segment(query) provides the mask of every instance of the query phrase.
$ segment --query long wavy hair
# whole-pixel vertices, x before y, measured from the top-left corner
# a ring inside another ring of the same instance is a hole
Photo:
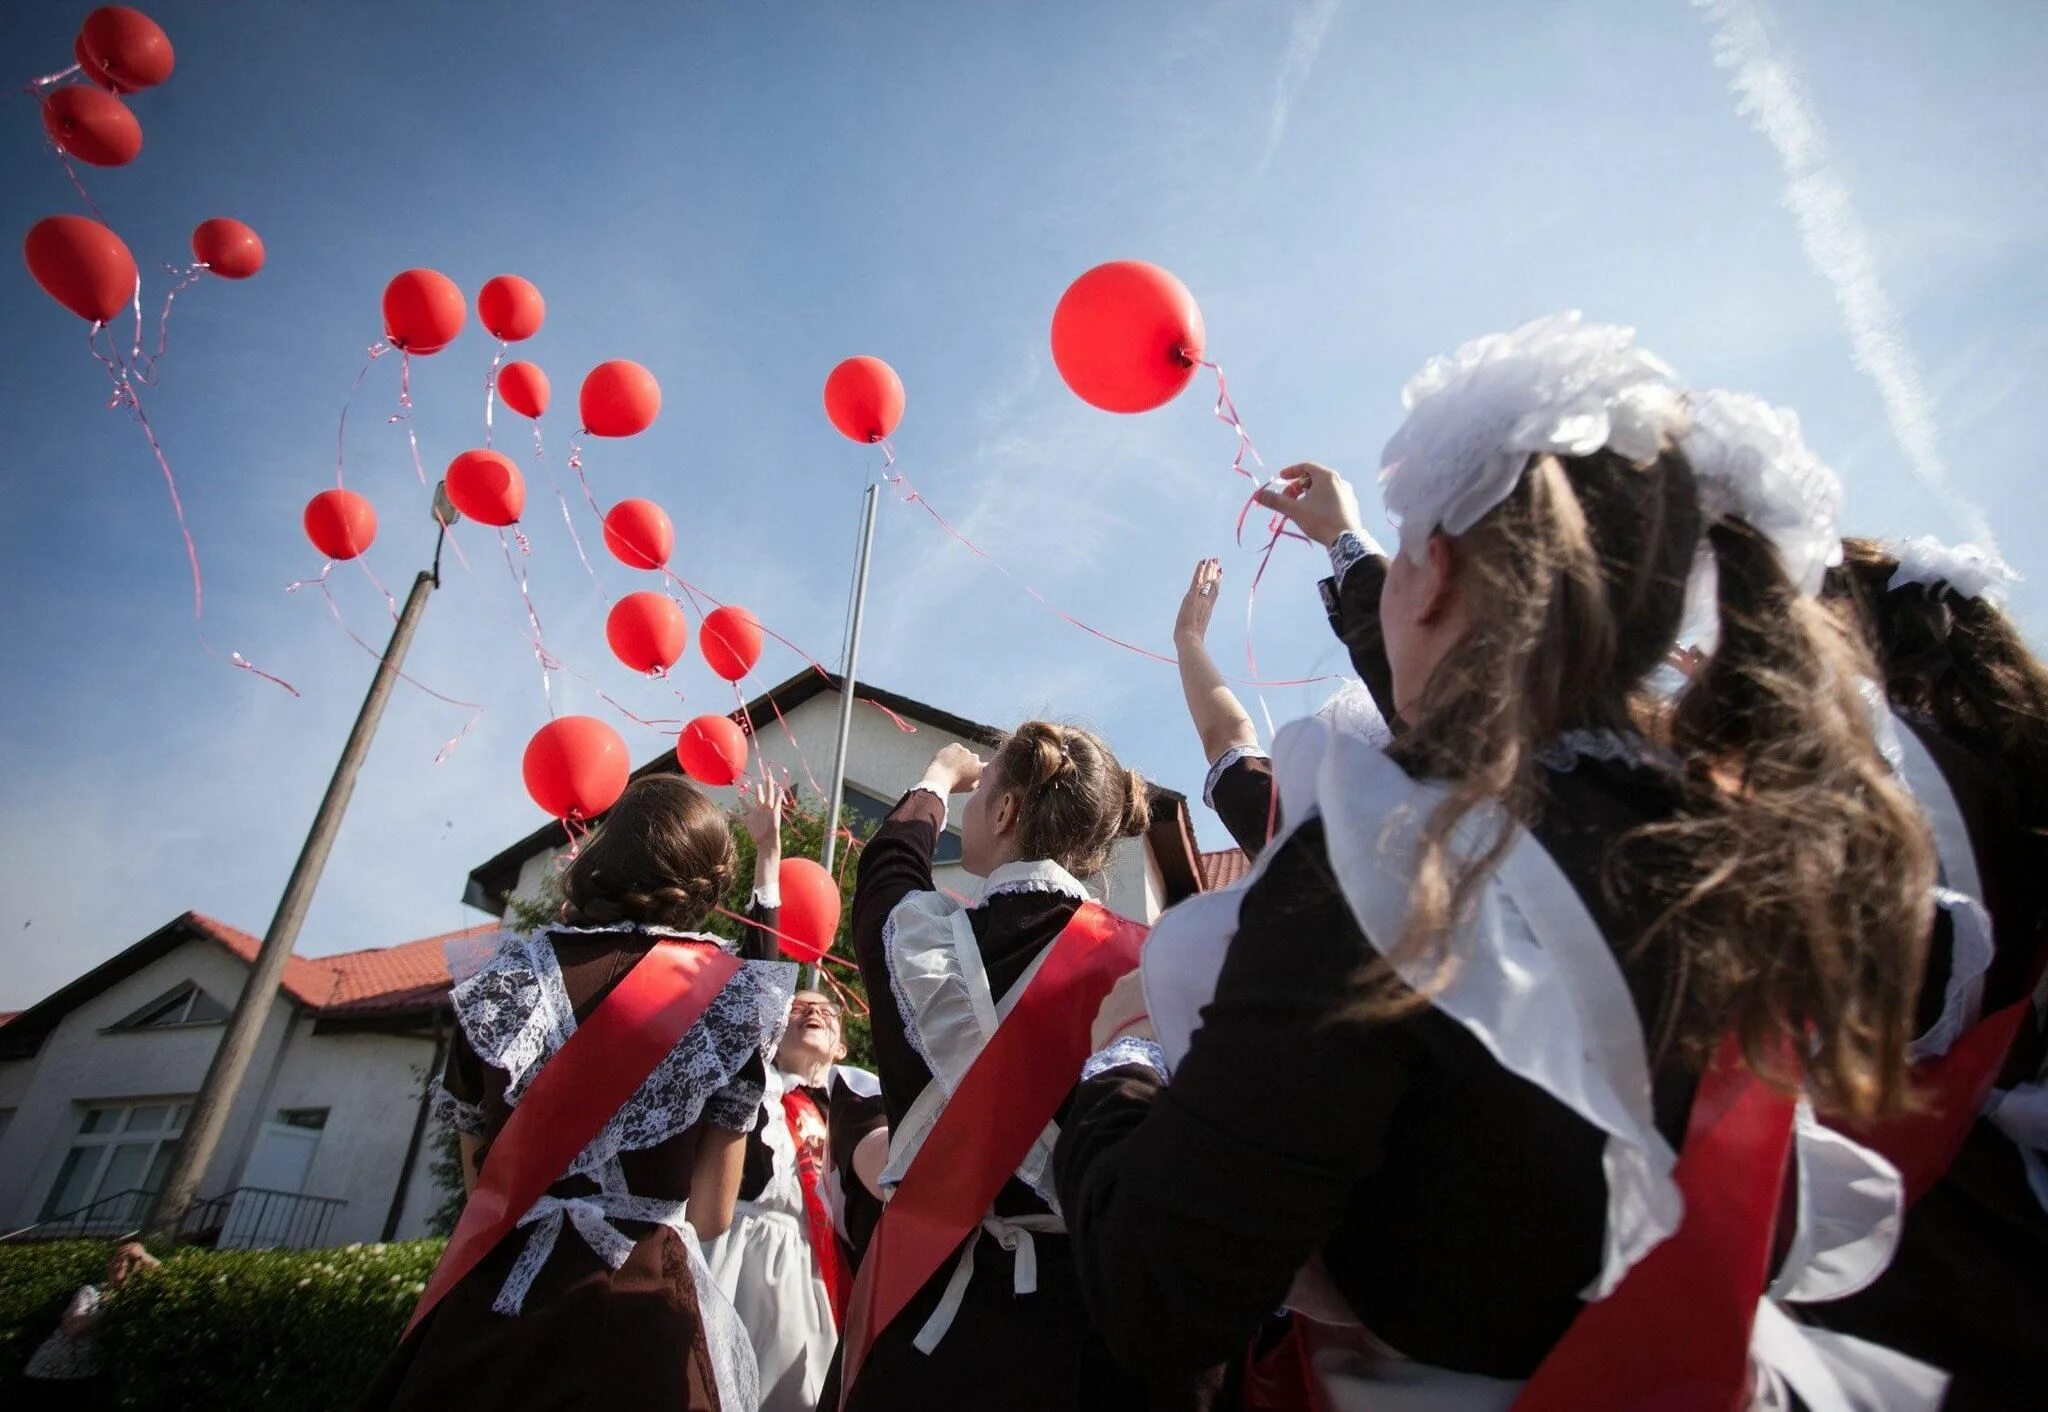
[[[1931,921],[1932,850],[1919,816],[1877,752],[1856,682],[1868,659],[1832,616],[1790,584],[1769,542],[1736,518],[1704,526],[1692,469],[1669,444],[1646,466],[1609,453],[1535,458],[1509,497],[1465,534],[1449,539],[1452,582],[1473,608],[1470,627],[1434,671],[1392,753],[1412,773],[1449,787],[1423,826],[1406,928],[1370,971],[1360,1014],[1383,1018],[1414,1009],[1453,972],[1450,938],[1516,837],[1542,810],[1541,748],[1568,728],[1641,729],[1669,747],[1681,762],[1675,813],[1615,840],[1606,859],[1605,885],[1645,901],[1652,923],[1635,945],[1667,948],[1672,979],[1654,1043],[1656,1054],[1702,1065],[1725,1033],[1734,1033],[1751,1068],[1775,1084],[1800,1087],[1829,1111],[1868,1116],[1903,1107],[1914,994]],[[1657,700],[1647,681],[1676,643],[1689,573],[1704,532],[1718,571],[1719,642],[1674,703]],[[1452,844],[1461,824],[1484,806],[1500,806],[1477,847]],[[1399,983],[1391,961],[1423,963],[1422,993]]]

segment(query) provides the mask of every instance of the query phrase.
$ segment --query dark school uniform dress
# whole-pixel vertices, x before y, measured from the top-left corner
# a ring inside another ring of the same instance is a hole
[[[1236,1362],[1311,1257],[1319,1254],[1335,1289],[1374,1336],[1416,1363],[1497,1379],[1526,1379],[1567,1330],[1601,1266],[1608,1211],[1602,1134],[1540,1088],[1503,1069],[1469,1030],[1433,1006],[1371,1026],[1345,1020],[1361,968],[1376,954],[1332,880],[1321,818],[1311,818],[1280,844],[1244,897],[1210,1005],[1170,1084],[1140,1064],[1111,1068],[1081,1085],[1059,1139],[1056,1172],[1083,1290],[1101,1334],[1127,1366],[1165,1377]],[[1669,816],[1677,801],[1670,776],[1647,762],[1567,756],[1545,777],[1547,800],[1532,833],[1565,874],[1615,953],[1645,1034],[1656,1035],[1671,980],[1661,946],[1635,951],[1650,912],[1603,886],[1602,869],[1612,844],[1635,826]],[[1682,1140],[1697,1076],[1669,1063],[1652,1068],[1654,1127],[1675,1148]]]
[[[1898,1252],[1887,1270],[1862,1293],[1812,1308],[1814,1322],[1891,1346],[1951,1371],[1949,1409],[2038,1408],[2048,1397],[2048,1213],[2029,1181],[2026,1158],[1990,1118],[1978,1118],[1948,1174],[1909,1210]],[[1939,769],[1962,815],[1992,918],[1995,950],[1984,978],[1983,1014],[1990,1015],[2025,994],[2048,916],[2048,844],[2025,827],[2014,791],[1997,764],[1944,737],[1927,721],[1907,720]],[[2040,1081],[2044,1047],[2038,1013],[2024,1028],[1999,1084],[2006,1087]],[[1945,989],[1953,925],[1941,914],[1922,996],[1922,1021],[1932,1023]]]
[[[976,1231],[971,1279],[943,1336],[928,1354],[913,1346],[955,1274],[953,1260],[941,1267],[889,1326],[878,1333],[847,1399],[850,1409],[1111,1409],[1200,1405],[1183,1380],[1169,1380],[1155,1392],[1116,1365],[1090,1328],[1066,1236],[1041,1230],[1032,1235],[1037,1278],[1033,1293],[1016,1293],[1016,1255]],[[891,915],[910,894],[933,891],[931,859],[947,814],[943,799],[921,787],[906,794],[864,847],[853,905],[852,934],[873,1015],[874,1049],[887,1119],[900,1138],[905,1113],[933,1079],[900,1003],[887,953]],[[999,869],[981,902],[966,913],[992,995],[999,1000],[1065,927],[1082,900],[1081,893],[1039,885],[1007,886]],[[995,1217],[1041,1224],[1054,1213],[1047,1199],[1013,1174],[992,1204]]]
[[[534,1209],[539,1214],[494,1248],[402,1343],[361,1406],[413,1409],[659,1406],[717,1410],[735,1396],[750,1400],[753,1359],[738,1321],[706,1275],[693,1232],[681,1220],[701,1133],[707,1126],[746,1133],[757,1120],[766,1061],[786,1019],[795,968],[749,962],[732,978],[678,1045]],[[666,932],[629,926],[558,930],[516,939],[454,992],[459,1028],[444,1075],[439,1111],[459,1131],[481,1138],[480,1169],[532,1076]],[[596,1216],[619,1238],[617,1265],[594,1248],[579,1227]]]

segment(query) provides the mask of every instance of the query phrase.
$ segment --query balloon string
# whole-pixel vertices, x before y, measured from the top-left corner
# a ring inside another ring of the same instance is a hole
[[[540,669],[544,695],[550,719],[554,719],[556,714],[552,697],[551,670],[558,664],[545,648],[541,624],[531,596],[527,576],[522,566],[514,562],[510,546],[503,528],[498,528],[497,535],[509,572],[518,588],[526,611],[530,632],[529,642]]]
[[[485,421],[486,429],[485,446],[489,449],[492,445],[496,378],[509,346],[504,340],[500,340],[497,351],[487,373]]]
[[[355,561],[369,581],[384,598],[389,613],[394,623],[398,620],[398,609],[394,597],[370,567],[366,556],[358,555]]]
[[[414,406],[409,392],[410,360],[410,351],[401,349],[401,373],[399,399],[399,411],[387,417],[387,425],[404,422],[418,481],[424,489],[428,484],[423,466],[412,421]]]
[[[382,661],[384,654],[357,634],[345,621],[334,598],[329,580],[333,567],[332,560],[322,567],[320,575],[315,579],[296,581],[285,586],[286,593],[295,593],[303,587],[316,587],[321,591],[333,620],[349,639],[374,660]],[[436,752],[432,762],[438,764],[448,759],[481,718],[485,710],[481,704],[465,701],[446,695],[426,686],[400,669],[396,674],[400,679],[433,699],[473,712],[460,730]]]
[[[797,756],[805,777],[815,794],[822,800],[827,800],[826,793],[819,784],[805,754],[799,745],[784,716],[772,691],[764,697],[768,701],[782,731]],[[739,686],[735,683],[736,693]]]
[[[336,486],[341,489],[344,484],[345,434],[346,425],[351,405],[371,367],[378,358],[391,351],[391,346],[380,339],[368,347],[366,360],[355,377],[341,409],[337,430],[337,467]]]
[[[167,292],[159,317],[157,345],[154,353],[145,355],[140,347],[142,330],[140,303],[141,288],[139,278],[134,301],[136,322],[135,341],[131,356],[141,370],[137,375],[138,380],[148,385],[154,385],[156,378],[156,364],[165,354],[168,337],[168,321],[172,314],[174,301],[180,293],[202,278],[209,268],[203,261],[182,268],[166,264],[161,266],[163,272],[176,279]]]
[[[62,166],[68,178],[94,219],[104,225],[108,223],[104,215],[81,180],[69,157],[61,148],[51,141],[50,148]]]
[[[551,463],[546,457],[540,424],[536,419],[533,428],[536,460],[542,465],[551,488],[558,502],[566,528],[581,563],[602,598],[609,604],[611,600],[589,559],[574,523],[570,508]],[[580,474],[580,451],[572,451]]]
[[[713,910],[716,914],[769,935],[784,945],[791,955],[803,956],[812,949],[812,945],[755,919],[714,904]],[[820,974],[845,1009],[851,1009],[864,1016],[871,1014],[869,1006],[863,997],[848,988],[830,972],[821,969]],[[857,972],[855,964],[827,950],[808,960],[818,963],[830,963]]]
[[[34,96],[40,96],[38,90],[58,84],[64,80],[82,72],[82,64],[75,63],[65,69],[49,74],[31,78],[24,86],[23,91]]]
[[[193,585],[195,625],[203,621],[203,580],[195,543],[188,524],[172,468],[144,408],[128,368],[121,363],[113,332],[108,328],[108,354],[99,353],[97,335],[107,324],[102,321],[93,323],[88,333],[88,350],[107,372],[112,386],[108,410],[125,407],[141,429],[164,478],[188,560]],[[301,693],[289,682],[252,664],[238,652],[220,653],[199,628],[198,636],[203,648],[215,658],[278,685],[296,697]]]

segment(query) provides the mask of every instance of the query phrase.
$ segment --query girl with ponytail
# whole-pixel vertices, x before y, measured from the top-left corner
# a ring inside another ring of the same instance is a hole
[[[1014,729],[985,761],[960,744],[944,748],[862,849],[851,919],[852,937],[871,1005],[874,1050],[891,1137],[880,1185],[891,1194],[865,1264],[887,1266],[893,1229],[912,1215],[900,1187],[920,1157],[951,1164],[948,1152],[925,1146],[1003,1018],[1061,984],[1054,964],[1062,939],[1092,904],[1086,882],[1103,871],[1120,841],[1142,834],[1149,820],[1148,786],[1088,730],[1033,720]],[[1051,1146],[1066,1108],[1063,1099],[1018,1166],[993,1174],[993,1205],[864,1347],[851,1321],[841,1349],[847,1408],[1072,1408],[1146,1405],[1143,1383],[1116,1368],[1089,1329],[1050,1176]],[[987,881],[971,906],[936,888],[931,863],[953,794],[969,796],[958,816],[964,867]],[[1085,1042],[1052,1087],[1063,1097],[1077,1077]],[[949,1190],[966,1178],[956,1166],[938,1173]],[[1056,992],[1044,997],[1054,1013],[1075,1007]],[[1027,1061],[1040,1066],[1063,1062],[1035,1053]],[[997,1088],[1014,1105],[1017,1084]]]
[[[1913,988],[1930,920],[1931,852],[1924,827],[1878,752],[1855,684],[1865,657],[1805,591],[1819,582],[1806,546],[1832,538],[1833,479],[1796,440],[1796,424],[1749,404],[1699,421],[1668,368],[1633,345],[1633,333],[1564,315],[1470,343],[1411,380],[1380,479],[1400,537],[1378,603],[1400,732],[1386,748],[1314,719],[1285,727],[1272,750],[1283,827],[1241,885],[1184,902],[1154,925],[1139,984],[1113,990],[1056,1156],[1057,1185],[1096,1329],[1125,1363],[1159,1378],[1237,1361],[1270,1309],[1294,1308],[1292,1391],[1271,1388],[1280,1359],[1260,1364],[1249,1385],[1272,1405],[1456,1407],[1633,1407],[1709,1385],[1731,1405],[1796,1389],[1811,1405],[1858,1405],[1848,1388],[1878,1388],[1885,1407],[1933,1406],[1940,1375],[1881,1348],[1804,1332],[1763,1289],[1786,1147],[1823,1179],[1801,1184],[1783,1291],[1823,1298],[1887,1253],[1883,1164],[1812,1122],[1810,1108],[1869,1116],[1904,1106]],[[1702,561],[1712,565],[1719,643],[1673,707],[1653,691]],[[1772,1140],[1694,1156],[1694,1131]],[[1757,1250],[1750,1265],[1732,1256],[1725,1217]],[[1760,1193],[1757,1209],[1728,1215],[1734,1192]],[[1770,1119],[1728,1128],[1735,1108]]]
[[[2026,1406],[2048,1382],[2048,1200],[2048,1046],[2034,998],[2048,947],[2048,674],[1999,605],[2010,571],[1994,553],[1922,537],[1897,544],[1848,538],[1823,596],[1872,650],[1882,684],[1881,741],[1933,827],[1941,863],[1940,910],[1915,1026],[1916,1082],[1930,1116],[1956,1119],[1944,1144],[1915,1132],[1900,1154],[1919,1184],[1895,1261],[1868,1289],[1816,1312],[1829,1327],[1885,1342],[1954,1370],[1948,1406],[1962,1409]]]
[[[762,1106],[766,1067],[789,1012],[796,968],[786,963],[746,961],[703,1001],[697,1018],[659,1058],[636,1088],[562,1172],[530,1174],[549,1185],[520,1221],[421,1315],[361,1406],[393,1408],[623,1406],[730,1408],[758,1402],[757,1365],[739,1318],[706,1267],[699,1241],[718,1238],[733,1218],[746,1138]],[[659,1025],[654,1006],[606,1012],[606,999],[641,976],[650,952],[670,944],[709,953],[729,945],[700,930],[729,886],[738,860],[724,813],[681,777],[667,773],[634,780],[566,867],[561,923],[511,937],[451,994],[458,1025],[437,1097],[437,1112],[460,1135],[465,1183],[497,1191],[536,1146],[531,1126],[506,1138],[527,1101],[547,1105],[534,1084],[584,1028]],[[623,1063],[626,1037],[614,1029],[599,1055],[587,1045],[543,1089],[572,1115],[594,1064]]]

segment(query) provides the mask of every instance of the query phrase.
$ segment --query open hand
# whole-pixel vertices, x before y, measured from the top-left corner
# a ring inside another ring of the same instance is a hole
[[[1278,487],[1256,490],[1254,500],[1293,522],[1308,538],[1327,548],[1344,532],[1363,533],[1356,495],[1347,481],[1336,470],[1311,462],[1289,466],[1277,475]]]
[[[742,787],[742,816],[745,829],[759,851],[780,848],[780,819],[787,792],[764,773],[758,784]]]
[[[1180,605],[1174,629],[1175,645],[1201,645],[1204,641],[1217,599],[1222,573],[1220,559],[1208,558],[1197,562],[1189,588]]]

